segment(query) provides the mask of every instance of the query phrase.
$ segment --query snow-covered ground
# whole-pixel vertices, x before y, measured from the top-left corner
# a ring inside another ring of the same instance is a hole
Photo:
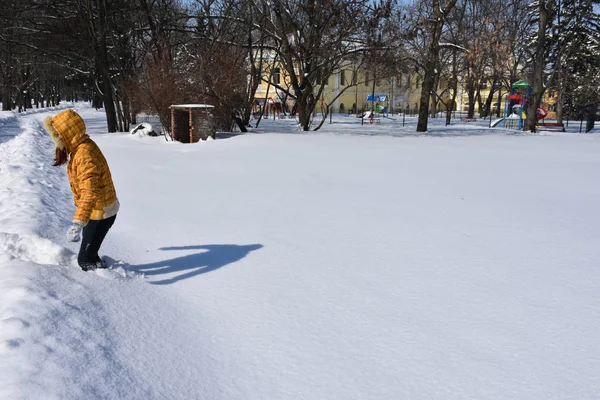
[[[563,133],[531,135],[487,128],[487,121],[443,127],[443,120],[432,120],[429,134],[415,134],[413,118],[402,129],[402,117],[382,118],[380,125],[361,125],[357,118],[337,116],[317,133],[300,133],[292,120],[264,120],[254,132],[196,144],[166,143],[165,138],[106,133],[103,113],[76,104],[110,164],[122,208],[101,252],[125,263],[114,270],[86,273],[75,267],[76,245],[65,241],[74,208],[64,168],[52,168],[53,143],[42,130],[41,120],[56,109],[22,114],[0,113],[0,399],[409,399],[413,400],[518,399],[597,399],[600,392],[600,245],[600,185],[600,134]]]

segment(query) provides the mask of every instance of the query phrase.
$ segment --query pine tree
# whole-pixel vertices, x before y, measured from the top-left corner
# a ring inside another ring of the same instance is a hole
[[[550,86],[556,89],[558,93],[557,106],[557,118],[561,123],[564,114],[579,118],[582,113],[595,112],[596,104],[600,99],[599,91],[600,87],[600,14],[594,10],[594,4],[600,4],[599,0],[562,0],[558,3],[556,21],[552,34],[552,47],[551,56],[554,66]],[[592,112],[585,108],[591,108]]]

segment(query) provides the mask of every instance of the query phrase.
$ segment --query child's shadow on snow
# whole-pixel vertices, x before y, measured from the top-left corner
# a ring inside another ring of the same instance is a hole
[[[164,251],[173,250],[204,250],[203,252],[191,254],[154,263],[131,266],[132,269],[149,277],[180,272],[183,272],[176,276],[164,280],[151,281],[151,283],[160,285],[171,284],[180,280],[189,278],[212,271],[240,260],[247,256],[251,251],[258,250],[264,246],[260,244],[244,245],[221,244],[217,245],[203,245],[191,246],[169,247],[159,249]]]

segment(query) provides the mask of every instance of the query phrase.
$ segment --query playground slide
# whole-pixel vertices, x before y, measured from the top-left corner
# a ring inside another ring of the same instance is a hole
[[[494,121],[489,125],[492,127],[497,127],[499,124],[502,128],[503,127],[505,119],[506,118],[501,118]]]
[[[241,132],[247,132],[247,129],[244,125],[242,119],[238,116],[234,116],[233,118],[235,122],[239,128]]]
[[[362,118],[367,119],[372,117],[372,111],[366,111],[362,116]]]
[[[548,114],[548,111],[540,107],[540,108],[537,109],[536,116],[536,121],[539,121],[545,119],[545,118]]]
[[[499,127],[497,126],[504,127],[505,125],[505,118],[499,118],[501,119],[497,119],[492,122],[491,121],[490,127]],[[548,113],[545,109],[541,108],[538,108],[536,119],[539,121],[546,117]]]

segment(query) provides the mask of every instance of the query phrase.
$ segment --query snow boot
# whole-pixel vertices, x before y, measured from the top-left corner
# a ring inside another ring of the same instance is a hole
[[[87,264],[81,265],[82,270],[85,271],[92,271],[98,269],[106,269],[107,267],[106,263],[102,260],[101,259],[97,261],[96,262]]]

